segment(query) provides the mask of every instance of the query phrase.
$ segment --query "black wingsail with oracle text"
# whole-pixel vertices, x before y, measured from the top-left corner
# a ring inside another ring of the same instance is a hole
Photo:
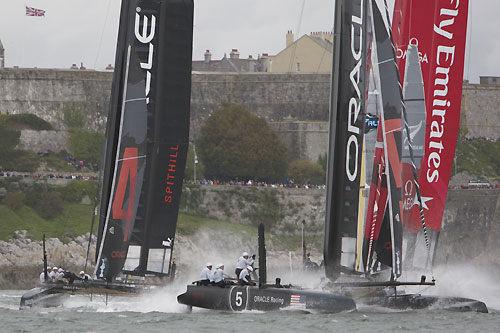
[[[328,165],[327,172],[327,189],[325,231],[324,252],[325,272],[327,277],[334,280],[340,275],[341,266],[354,267],[356,252],[356,239],[359,226],[358,222],[359,212],[361,165],[363,150],[363,135],[365,116],[367,37],[366,25],[367,19],[367,0],[337,0],[335,10],[334,43],[331,92]]]
[[[164,268],[166,248],[172,250],[187,152],[189,132],[193,6],[193,0],[122,0],[120,24],[107,129],[105,156],[96,264],[96,277],[110,280],[128,265],[128,269],[142,276],[148,271],[164,273],[168,270]],[[150,264],[149,258],[154,256],[156,263]],[[154,252],[157,248],[164,254]]]

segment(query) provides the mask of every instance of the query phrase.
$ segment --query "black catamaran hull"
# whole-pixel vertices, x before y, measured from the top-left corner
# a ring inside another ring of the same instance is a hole
[[[32,307],[54,307],[61,306],[68,299],[70,295],[83,294],[87,295],[94,294],[117,295],[132,295],[137,294],[142,291],[151,288],[151,286],[145,285],[139,285],[120,283],[109,283],[102,281],[88,281],[90,282],[76,283],[70,285],[64,284],[49,284],[34,288],[28,291],[21,297],[20,306],[21,309]]]
[[[374,306],[399,310],[446,310],[455,311],[488,313],[487,307],[484,302],[472,299],[457,297],[435,296],[415,294],[402,294],[404,295],[390,296],[363,296],[355,299],[359,307],[360,306],[365,305],[370,306]]]
[[[255,310],[263,311],[290,310],[297,310],[318,312],[333,313],[345,311],[351,311],[356,309],[356,305],[351,298],[344,296],[321,292],[311,291],[297,290],[285,288],[261,288],[253,286],[230,286],[223,288],[211,286],[188,286],[186,292],[178,296],[177,300],[180,304],[214,310],[232,311]]]

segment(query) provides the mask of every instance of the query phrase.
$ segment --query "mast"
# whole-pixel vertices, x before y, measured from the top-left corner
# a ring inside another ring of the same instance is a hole
[[[341,266],[346,266],[354,270],[356,252],[356,241],[358,226],[361,166],[363,147],[363,130],[365,118],[365,88],[367,43],[366,42],[367,2],[363,0],[348,1],[344,0],[337,0],[335,11],[334,41],[331,90],[330,94],[329,135],[329,148],[327,174],[327,187],[324,253],[325,271],[327,277],[334,281],[340,274]]]

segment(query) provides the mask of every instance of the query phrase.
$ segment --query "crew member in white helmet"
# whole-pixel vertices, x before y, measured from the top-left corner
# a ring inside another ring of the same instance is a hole
[[[65,273],[64,275],[64,270],[63,268],[59,268],[56,274],[56,281],[67,282],[64,279]]]
[[[212,274],[212,265],[209,261],[206,265],[206,267],[201,271],[200,278],[200,285],[209,285],[211,280]]]
[[[239,278],[239,284],[242,285],[248,285],[255,286],[256,284],[252,281],[250,276],[250,272],[253,272],[253,267],[249,266],[245,267],[240,273]]]
[[[80,271],[79,275],[82,280],[87,281],[91,281],[92,279],[90,275],[85,273],[84,271]]]
[[[45,273],[44,271],[41,273],[39,279],[40,277],[40,283],[44,283],[48,281],[50,281],[50,279],[49,274],[52,268],[51,267],[47,267],[47,281],[45,281],[45,277],[44,273]]]
[[[224,264],[220,264],[216,266],[216,270],[214,272],[212,276],[211,283],[218,286],[223,287],[226,285],[226,281],[223,278],[234,279],[234,277],[228,274],[224,271]]]
[[[55,266],[54,266],[49,274],[49,281],[54,282],[56,282],[56,278],[58,273],[58,268]]]
[[[249,266],[253,266],[255,257],[255,253],[251,258],[247,252],[243,252],[242,256],[238,259],[236,266],[235,273],[237,277],[238,277],[240,273],[245,267]]]

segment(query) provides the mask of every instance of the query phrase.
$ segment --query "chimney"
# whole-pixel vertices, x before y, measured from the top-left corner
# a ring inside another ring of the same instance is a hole
[[[230,59],[239,59],[239,53],[237,49],[232,49],[231,53],[230,54]]]
[[[290,29],[287,33],[286,38],[286,47],[288,47],[293,44],[294,40],[294,36],[292,31]]]
[[[81,70],[85,70],[86,68],[86,66],[85,68],[82,61],[80,67]]]
[[[210,52],[210,50],[206,50],[205,54],[204,55],[204,59],[205,63],[210,63],[211,61],[211,56],[212,56]]]

